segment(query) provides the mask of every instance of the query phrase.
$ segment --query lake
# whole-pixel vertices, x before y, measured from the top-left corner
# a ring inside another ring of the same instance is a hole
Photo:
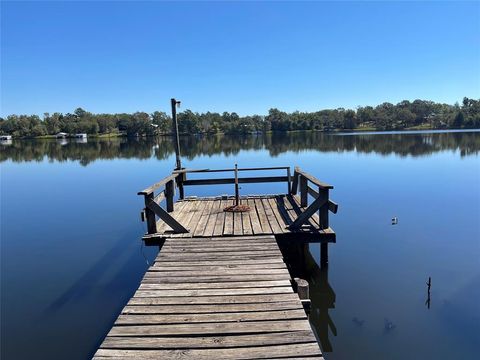
[[[480,132],[454,132],[435,132],[354,134],[327,134],[306,132],[229,137],[225,136],[181,137],[183,165],[188,168],[224,168],[237,163],[242,167],[297,165],[318,178],[335,186],[330,195],[339,205],[339,213],[330,215],[330,224],[337,234],[337,243],[329,245],[329,270],[318,270],[319,246],[312,244],[305,262],[308,266],[312,307],[310,318],[327,360],[342,359],[428,359],[436,358],[477,359],[480,334]],[[173,144],[170,138],[90,140],[86,142],[46,140],[14,140],[10,145],[0,145],[1,187],[1,359],[85,359],[91,357],[123,307],[133,294],[159,248],[142,246],[141,236],[147,230],[139,218],[144,199],[135,193],[170,173],[174,166]],[[241,193],[284,192],[285,183],[241,187]],[[187,194],[210,195],[234,192],[231,185],[218,190],[210,187],[188,188]],[[427,302],[427,281],[432,277],[431,302]],[[398,217],[398,225],[391,225],[392,217]]]

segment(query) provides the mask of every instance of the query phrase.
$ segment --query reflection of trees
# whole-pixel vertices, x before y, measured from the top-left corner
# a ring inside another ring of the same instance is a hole
[[[384,155],[395,154],[401,156],[417,156],[428,155],[435,152],[446,150],[460,151],[461,156],[476,154],[480,151],[480,132],[460,133],[431,133],[373,134],[347,135],[343,136],[313,132],[297,132],[287,133],[283,132],[254,136],[231,136],[187,137],[181,138],[182,155],[192,160],[195,156],[220,154],[229,155],[236,155],[242,150],[252,150],[267,149],[273,157],[288,151],[298,152],[309,150],[315,150],[323,152],[343,152],[356,151],[360,153],[374,153]]]
[[[336,295],[328,280],[328,268],[320,268],[309,251],[305,251],[304,265],[306,269],[307,276],[306,277],[310,285],[311,310],[309,319],[315,328],[323,352],[332,352],[333,348],[329,339],[330,333],[337,337],[337,330],[333,320],[328,311],[335,308]]]
[[[209,156],[218,154],[231,155],[236,155],[242,150],[259,150],[263,149],[265,142],[263,136],[250,135],[242,136],[217,136],[184,137],[181,138],[181,150],[182,156],[184,156],[190,160],[199,155],[207,155]]]
[[[0,161],[10,160],[15,162],[30,161],[42,161],[46,158],[50,161],[78,161],[85,166],[97,159],[113,159],[122,158],[127,159],[132,158],[143,159],[147,159],[151,157],[153,153],[152,149],[155,144],[155,139],[129,140],[122,138],[104,140],[90,140],[86,143],[78,143],[73,140],[63,144],[59,141],[53,140],[23,140],[13,141],[12,145],[2,147],[0,154]]]
[[[279,133],[266,138],[265,145],[273,157],[286,151],[294,151],[316,150],[324,152],[341,152],[356,151],[360,153],[374,153],[384,155],[394,154],[402,156],[421,156],[444,150],[459,150],[462,155],[477,154],[480,149],[480,133],[434,133],[370,134],[348,135],[336,135],[313,132],[298,132],[294,133]]]
[[[445,150],[459,151],[461,156],[465,156],[478,153],[480,149],[480,132],[379,134],[337,135],[314,132],[293,132],[256,135],[236,136],[203,136],[181,137],[181,148],[182,156],[190,160],[200,155],[236,155],[242,150],[268,150],[273,157],[288,151],[298,152],[309,150],[324,152],[343,152],[356,151],[360,153],[371,153],[385,155],[393,154],[401,156],[422,156]],[[10,160],[15,162],[28,161],[42,161],[45,157],[51,161],[78,161],[84,166],[97,159],[108,159],[125,158],[148,159],[152,157],[161,160],[173,154],[173,143],[171,138],[167,137],[132,139],[123,138],[105,139],[89,139],[87,143],[78,143],[71,141],[63,145],[57,140],[15,140],[12,144],[0,146],[0,161]]]

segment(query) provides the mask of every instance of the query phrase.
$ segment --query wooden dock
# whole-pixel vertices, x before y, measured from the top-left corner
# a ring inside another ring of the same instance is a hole
[[[329,227],[328,212],[336,212],[338,205],[329,199],[329,190],[333,188],[296,167],[292,177],[288,167],[238,169],[238,171],[275,170],[286,170],[286,176],[253,177],[238,177],[237,171],[234,178],[186,179],[188,173],[230,172],[234,169],[210,170],[180,170],[139,193],[146,199],[142,217],[147,223],[148,232],[144,237],[145,244],[155,244],[161,247],[155,262],[148,270],[135,294],[125,307],[93,358],[144,359],[162,358],[189,359],[262,359],[311,358],[322,359],[321,351],[305,311],[307,301],[304,287],[301,298],[295,291],[303,283],[292,279],[278,245],[281,241],[320,242],[322,265],[328,264],[328,243],[335,242],[335,232]],[[184,186],[234,184],[245,183],[286,182],[286,194],[245,196],[185,197]],[[250,206],[250,212],[227,212],[223,209],[235,202]],[[179,193],[175,202],[175,188]],[[309,196],[314,199],[309,205]]]
[[[133,359],[167,358],[184,359],[222,359],[293,358],[305,357],[321,359],[321,352],[299,297],[293,292],[289,273],[283,261],[282,256],[274,237],[270,236],[221,237],[174,239],[166,240],[155,262],[149,269],[136,293],[123,310],[94,357],[96,359],[110,358]]]

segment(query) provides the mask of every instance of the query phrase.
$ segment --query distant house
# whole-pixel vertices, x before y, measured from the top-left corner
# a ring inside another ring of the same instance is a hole
[[[87,134],[85,133],[78,133],[73,136],[77,139],[85,139],[87,138]]]
[[[60,132],[56,134],[56,138],[59,139],[63,139],[67,137],[68,135],[68,134],[64,132]]]
[[[12,140],[12,136],[10,135],[0,135],[0,141],[10,141]]]

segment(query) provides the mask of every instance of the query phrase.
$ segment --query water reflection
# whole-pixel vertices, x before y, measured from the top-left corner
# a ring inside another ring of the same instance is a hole
[[[56,141],[59,145],[63,146],[68,144],[69,143],[68,139],[64,138],[57,138]]]
[[[238,155],[237,162],[247,165],[253,161],[306,166],[317,177],[324,179],[322,168],[336,166],[328,180],[335,185],[334,198],[342,207],[341,216],[332,217],[332,225],[341,237],[338,244],[332,245],[329,272],[318,268],[319,248],[312,245],[312,251],[297,245],[283,254],[286,259],[295,259],[302,266],[291,267],[292,275],[309,280],[312,304],[310,318],[327,359],[400,359],[405,354],[397,349],[414,349],[414,357],[420,359],[440,358],[454,349],[456,359],[476,359],[480,338],[479,209],[479,157],[480,141],[480,132],[459,133],[387,134],[344,136],[313,133],[274,134],[243,137],[182,138],[183,156],[199,168],[234,162],[220,155]],[[138,210],[144,205],[135,192],[170,170],[173,163],[169,157],[174,153],[171,139],[88,139],[87,143],[79,144],[74,140],[22,141],[14,139],[11,145],[0,147],[2,198],[1,272],[2,313],[0,358],[86,359],[91,357],[123,307],[137,288],[147,266],[141,246]],[[428,276],[432,276],[431,307],[425,306]],[[277,190],[259,185],[242,191],[264,193]],[[25,223],[25,204],[34,204],[35,214]],[[155,247],[143,248],[149,260],[155,259]],[[209,194],[202,186],[192,190],[192,195]],[[136,159],[116,165],[107,159]],[[391,216],[398,216],[399,226],[390,226]],[[96,166],[86,166],[98,159],[104,160]],[[384,331],[389,322],[395,326],[394,330]],[[462,204],[454,209],[444,204]]]
[[[444,132],[373,134],[363,134],[352,136],[343,136],[313,132],[273,133],[240,137],[224,136],[209,136],[181,137],[182,156],[190,160],[200,155],[235,155],[244,150],[266,150],[274,157],[288,151],[299,152],[307,150],[314,150],[324,152],[342,152],[373,153],[382,155],[415,156],[423,156],[444,150],[459,151],[461,157],[479,153],[480,147],[480,132],[473,131],[469,132]],[[78,161],[85,166],[98,159],[132,158],[139,159],[157,158],[162,161],[174,153],[172,139],[167,137],[139,138],[131,139],[123,138],[101,139],[77,139],[71,142],[65,139],[51,140],[16,140],[7,146],[1,145],[0,162],[10,160],[15,162],[32,161],[42,161],[45,157],[51,161]]]
[[[118,259],[130,249],[125,244],[125,239],[120,238],[113,247],[109,250],[87,270],[84,274],[80,276],[78,280],[72,283],[70,287],[66,289],[55,299],[52,302],[45,311],[47,315],[49,315],[62,309],[68,302],[77,300],[87,295],[92,291],[92,287],[95,283],[95,280],[101,277],[112,268],[112,259]]]
[[[281,250],[290,271],[292,278],[297,277],[308,280],[310,293],[311,305],[309,319],[315,331],[323,352],[333,352],[333,347],[329,339],[330,335],[337,336],[337,329],[335,324],[329,313],[330,310],[335,308],[336,296],[335,291],[329,283],[328,276],[328,267],[322,268],[318,265],[309,249],[308,244],[293,244],[280,244]]]
[[[75,142],[81,144],[86,144],[88,142],[87,138],[81,137],[77,138],[75,138]]]
[[[333,347],[329,339],[330,334],[337,337],[337,328],[329,313],[330,309],[335,309],[336,294],[328,280],[328,268],[320,268],[310,252],[306,250],[304,263],[306,267],[308,280],[311,285],[310,290],[310,295],[312,303],[312,310],[310,316],[310,320],[317,332],[317,335],[321,345],[322,350],[325,352],[333,352]]]

